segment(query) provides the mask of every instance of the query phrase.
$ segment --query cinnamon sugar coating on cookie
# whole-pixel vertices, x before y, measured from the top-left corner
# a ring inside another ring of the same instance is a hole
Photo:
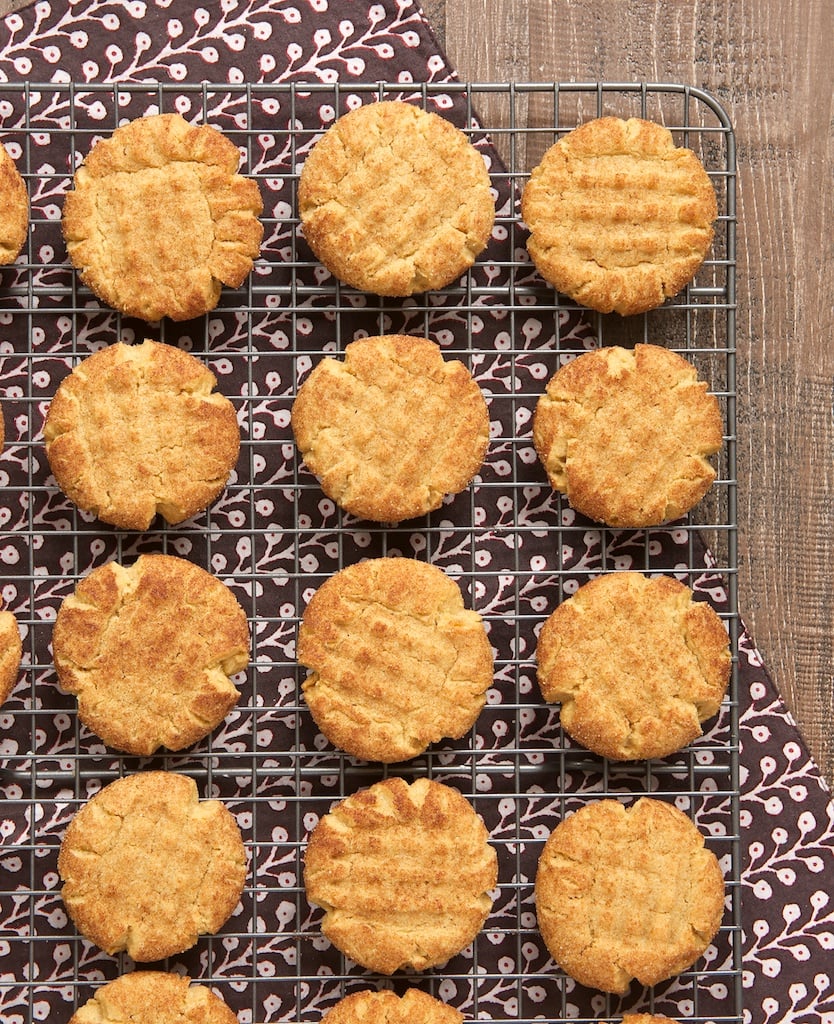
[[[214,729],[235,706],[240,696],[230,677],[245,668],[249,659],[249,633],[245,613],[228,587],[201,568],[179,557],[145,554],[127,568],[112,561],[92,571],[60,606],[53,633],[53,651],[58,679],[63,689],[77,696],[79,719],[111,747],[138,756],[148,756],[161,747],[176,751],[193,744]]]
[[[489,415],[482,393],[462,361],[444,358],[438,345],[426,338],[397,335],[365,338],[348,344],[343,361],[328,358],[319,362],[300,389],[292,410],[292,425],[296,441],[307,466],[320,480],[323,491],[350,514],[380,522],[397,522],[425,514],[439,507],[447,494],[456,494],[466,487],[482,465],[489,439]]]
[[[560,823],[548,839],[540,857],[535,884],[536,909],[540,930],[550,953],[562,969],[581,984],[607,992],[625,995],[633,979],[648,987],[686,970],[702,955],[719,929],[724,909],[724,881],[716,856],[704,847],[704,838],[687,816],[669,803],[644,797],[628,808],[614,800],[600,800],[587,805]]]
[[[464,1018],[461,1012],[416,988],[409,988],[402,997],[389,990],[370,990],[355,992],[345,997],[329,1010],[322,1019],[322,1024],[462,1024]]]
[[[26,186],[13,160],[4,146],[0,143],[0,266],[13,263],[21,251],[28,235],[29,221],[29,202]]]
[[[651,579],[638,572],[619,572],[598,577],[582,586],[574,596],[562,602],[544,623],[537,646],[538,677],[544,699],[562,702],[561,721],[567,733],[594,753],[617,760],[664,757],[702,735],[701,723],[716,715],[728,684],[731,665],[728,634],[716,612],[704,601],[694,601],[692,591],[668,575]]]
[[[541,275],[561,292],[593,310],[631,315],[653,309],[681,290],[701,265],[712,242],[717,211],[716,193],[700,160],[690,149],[676,147],[670,132],[661,125],[644,120],[605,117],[584,124],[563,137],[547,151],[524,188],[521,213],[531,232],[527,247]]]
[[[471,942],[483,925],[493,902],[488,892],[497,882],[497,857],[482,821],[459,791],[423,777],[410,785],[400,778],[390,778],[358,792],[338,804],[319,821],[310,838],[305,857],[304,877],[308,900],[325,910],[321,931],[340,950],[365,968],[387,975],[408,966],[420,971],[444,963]]]
[[[412,758],[443,737],[460,738],[475,723],[493,679],[493,655],[479,614],[465,607],[459,586],[437,567],[407,558],[378,558],[347,567],[326,581],[313,596],[305,610],[299,632],[297,658],[311,672],[303,684],[305,700],[319,728],[333,744],[363,759],[391,762]]]
[[[126,974],[97,989],[93,997],[75,1012],[68,1024],[238,1024],[238,1019],[221,998],[205,985],[192,984],[189,978],[172,973],[142,970]]]
[[[135,774],[109,784],[80,809],[71,822],[62,841],[58,861],[64,903],[79,932],[110,954],[125,951],[137,962],[156,961],[193,947],[201,934],[214,933],[225,923],[238,904],[246,876],[246,857],[241,835],[233,816],[218,800],[199,801],[195,781],[178,773],[158,771]]]
[[[133,346],[117,343],[84,359],[60,385],[47,413],[44,428],[46,452],[53,474],[64,493],[82,509],[95,513],[102,520],[123,529],[146,530],[158,512],[170,523],[178,523],[204,509],[223,490],[239,453],[240,433],[234,408],[229,400],[214,390],[217,381],[209,369],[190,354],[165,344],[149,341]]]
[[[304,237],[317,257],[337,278],[359,289],[382,295],[403,296],[447,286],[471,266],[490,238],[495,212],[489,177],[482,157],[461,131],[442,117],[401,101],[386,101],[364,105],[340,117],[311,150],[302,169],[297,192]]]
[[[235,145],[218,130],[208,125],[191,125],[176,113],[138,117],[95,145],[75,175],[73,190],[66,195],[61,222],[70,258],[83,280],[101,300],[125,314],[154,322],[166,316],[178,321],[193,318],[215,308],[223,286],[240,287],[259,253],[263,229],[258,218],[264,208],[257,182],[237,174],[241,155]]]
[[[538,400],[533,425],[533,441],[553,488],[565,494],[574,509],[596,521],[618,528],[636,528],[660,524],[684,515],[705,495],[717,474],[707,458],[720,450],[723,440],[723,426],[717,398],[707,393],[707,383],[698,380],[696,368],[675,352],[653,345],[637,345],[633,351],[614,346],[585,353],[560,368],[548,383],[545,394]]]
[[[10,695],[16,684],[20,673],[20,666],[22,654],[22,641],[19,627],[15,615],[6,610],[0,610],[0,705],[4,702]]]

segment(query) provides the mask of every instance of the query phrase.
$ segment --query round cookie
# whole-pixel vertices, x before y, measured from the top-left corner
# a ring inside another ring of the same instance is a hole
[[[71,822],[62,841],[58,861],[64,904],[80,933],[110,954],[125,950],[137,962],[156,961],[191,948],[202,934],[215,933],[228,919],[239,902],[246,876],[246,855],[241,835],[233,816],[218,800],[199,801],[195,781],[177,773],[158,771],[129,776],[109,784],[80,809]]]
[[[548,950],[562,969],[581,984],[607,992],[625,995],[633,979],[648,987],[682,972],[701,956],[719,929],[724,907],[724,883],[718,860],[704,845],[704,838],[687,816],[669,803],[644,797],[628,808],[614,800],[600,800],[589,804],[561,822],[550,835],[540,857],[535,884],[538,923]]]
[[[358,289],[381,295],[405,296],[447,286],[469,268],[488,242],[496,213],[484,160],[461,131],[443,118],[406,102],[386,101],[364,105],[340,117],[313,147],[302,168],[298,189],[298,205],[304,236],[317,258],[339,279]]]
[[[657,525],[684,515],[704,496],[717,474],[706,458],[720,450],[723,439],[723,424],[717,399],[697,377],[696,368],[678,354],[658,346],[642,344],[631,350],[615,347],[594,350],[578,356],[556,372],[538,402],[533,423],[533,441],[553,488],[565,494],[573,508],[594,520],[618,528],[636,528]]]
[[[170,523],[179,523],[202,510],[221,493],[238,458],[241,434],[232,402],[213,390],[217,382],[210,370],[192,355],[168,345],[147,340],[135,346],[116,343],[84,359],[59,386],[47,414],[44,426],[47,459],[60,488],[78,507],[121,529],[146,530],[158,512]]]
[[[459,791],[423,777],[410,785],[400,778],[389,778],[348,797],[320,819],[310,838],[305,857],[304,879],[308,900],[324,909],[322,932],[341,952],[370,970],[387,975],[406,967],[422,970],[444,963],[471,942],[483,925],[493,902],[488,892],[497,882],[497,857],[482,821]]]
[[[21,251],[28,235],[29,221],[29,202],[26,186],[14,162],[3,145],[0,145],[0,267],[14,262]]]
[[[223,284],[238,288],[252,269],[253,261],[259,254],[263,228],[258,218],[264,208],[257,182],[237,174],[240,158],[238,148],[214,127],[190,125],[178,113],[141,117],[116,129],[110,137],[97,142],[75,174],[73,190],[66,195],[61,222],[68,253],[81,278],[102,301],[125,314],[153,322],[167,316],[175,320],[188,320],[216,307]]]
[[[0,610],[0,706],[9,697],[17,682],[20,672],[20,664],[22,656],[22,642],[19,627],[15,616],[7,610]]]
[[[78,696],[78,719],[114,749],[145,757],[162,747],[176,751],[197,742],[220,723],[241,696],[229,677],[245,668],[249,659],[249,633],[245,613],[228,587],[198,566],[172,555],[142,555],[129,568],[112,561],[92,571],[60,606],[53,633],[53,655],[61,688]]]
[[[539,273],[565,295],[594,310],[629,315],[651,310],[679,292],[700,267],[712,242],[717,209],[715,190],[699,158],[689,149],[676,147],[670,132],[659,124],[639,119],[605,117],[586,123],[563,137],[548,150],[526,184],[522,198],[522,216],[531,231],[527,246]]]
[[[396,335],[364,338],[347,345],[344,362],[329,358],[320,361],[302,386],[292,408],[292,425],[298,447],[308,467],[319,479],[324,492],[352,515],[380,522],[397,522],[425,514],[441,506],[444,496],[462,491],[482,466],[489,439],[489,417],[484,397],[465,366],[459,360],[444,360],[439,346],[425,338]]]
[[[462,1024],[464,1017],[461,1012],[416,988],[408,988],[402,997],[389,990],[372,991],[368,990],[353,993],[343,998],[324,1015],[321,1024],[401,1024]]]
[[[459,586],[435,566],[407,558],[377,558],[347,567],[326,581],[312,597],[303,615],[298,638],[297,659],[311,671],[302,687],[310,712],[323,734],[336,746],[359,758],[393,763],[413,757],[444,737],[459,738],[472,726],[482,708],[493,677],[493,655],[479,614],[465,608]]]
[[[561,720],[566,732],[587,748],[609,759],[622,760],[662,757],[681,748],[702,734],[701,723],[716,715],[728,684],[731,664],[727,631],[715,611],[705,602],[693,600],[693,591],[669,576],[650,578],[638,572],[618,572],[594,578],[556,608],[543,625],[537,647],[538,677],[544,700],[562,703]]]
[[[224,1001],[205,985],[191,984],[190,979],[176,974],[156,971],[138,971],[121,976],[96,990],[95,995],[76,1011],[68,1024],[187,1024],[238,1024],[238,1019]]]

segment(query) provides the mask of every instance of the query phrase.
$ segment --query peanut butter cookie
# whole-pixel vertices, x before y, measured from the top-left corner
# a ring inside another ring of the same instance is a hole
[[[232,402],[214,390],[217,381],[211,371],[192,355],[161,342],[145,341],[138,345],[114,344],[82,360],[58,388],[45,419],[44,434],[48,461],[59,486],[78,507],[119,528],[145,531],[158,512],[170,523],[179,523],[205,508],[224,488],[240,451],[240,432]]]
[[[192,744],[213,730],[236,704],[240,695],[229,677],[247,667],[249,655],[249,633],[245,614],[229,588],[196,565],[175,556],[143,555],[129,568],[112,561],[92,571],[60,606],[53,633],[54,663],[61,687],[77,696],[79,719],[110,746],[134,755],[148,756],[161,747],[176,751]]]
[[[19,627],[15,616],[7,610],[0,610],[0,705],[9,697],[16,684],[20,674],[20,666],[22,654],[22,641]]]
[[[542,627],[537,650],[539,683],[545,700],[562,702],[561,721],[567,733],[594,752],[617,761],[661,757],[674,752],[701,735],[701,723],[716,715],[728,684],[731,665],[728,634],[717,614],[704,601],[693,601],[692,590],[670,577],[649,578],[638,572],[618,572],[589,581],[551,614]]]
[[[628,809],[616,800],[598,800],[563,820],[548,838],[539,861],[535,885],[537,915],[542,936],[557,964],[580,984],[624,996],[634,978],[649,987],[690,967],[704,952],[720,927],[724,906],[724,879],[716,856],[704,847],[704,837],[690,820],[672,804],[643,797]]]
[[[257,182],[237,174],[240,158],[238,148],[215,127],[189,124],[178,113],[141,117],[116,129],[111,136],[98,142],[75,173],[73,190],[66,195],[61,222],[69,256],[83,281],[103,302],[125,314],[153,322],[167,316],[175,320],[188,320],[216,307],[223,286],[240,287],[259,253],[263,229],[258,218],[264,208]]]
[[[322,1019],[322,1024],[462,1024],[464,1018],[462,1013],[416,988],[409,988],[402,997],[389,990],[355,992],[347,996],[329,1010]]]
[[[444,287],[462,275],[488,243],[496,213],[484,160],[461,131],[443,118],[406,102],[386,101],[364,105],[340,117],[311,150],[303,166],[298,187],[298,205],[304,236],[317,258],[339,279],[358,289],[382,295],[403,296]]]
[[[533,441],[553,487],[565,494],[573,508],[596,521],[618,528],[637,528],[660,524],[684,515],[704,496],[717,474],[707,458],[720,450],[724,434],[719,404],[690,363],[676,353],[655,345],[637,345],[632,351],[615,346],[584,353],[560,368],[547,384],[546,393],[538,400],[533,425]]]
[[[107,786],[80,809],[71,822],[62,841],[58,861],[64,904],[80,933],[109,953],[125,951],[137,962],[157,961],[193,947],[201,934],[214,933],[225,923],[238,904],[246,876],[246,855],[240,832],[232,814],[218,800],[199,801],[195,781],[180,774],[159,771],[142,773],[117,780]]]
[[[400,522],[439,508],[445,495],[463,491],[481,467],[489,440],[489,418],[485,400],[466,367],[458,360],[444,360],[439,346],[425,338],[395,335],[361,339],[346,346],[344,361],[326,358],[316,366],[299,391],[292,410],[292,425],[298,447],[308,467],[319,478],[323,491],[349,513],[378,522]]]
[[[13,263],[21,251],[27,238],[29,225],[29,202],[26,186],[13,160],[4,146],[0,144],[0,267]]]
[[[171,973],[143,970],[123,975],[98,989],[93,997],[71,1017],[69,1024],[238,1024],[238,1018],[220,998],[205,985],[191,984],[190,978]]]
[[[493,655],[479,614],[465,608],[459,586],[435,566],[407,558],[380,558],[347,567],[326,581],[313,596],[305,610],[299,632],[297,658],[312,672],[303,684],[304,697],[317,724],[329,741],[357,757],[385,762],[399,761],[414,757],[444,737],[459,738],[472,726],[482,708],[493,677]]]
[[[541,275],[564,294],[593,309],[629,315],[653,309],[681,290],[701,265],[712,243],[717,209],[716,193],[701,162],[692,150],[676,147],[668,129],[647,120],[604,117],[587,123],[567,134],[547,151],[523,190],[522,215],[531,232],[527,247]]]
[[[311,835],[306,852],[304,878],[308,899],[325,910],[321,931],[337,948],[364,967],[386,975],[408,966],[420,971],[443,963],[472,941],[484,923],[493,902],[488,892],[497,882],[497,855],[489,845],[486,827],[460,792],[423,777],[410,785],[400,778],[390,778],[346,798],[321,819]]]

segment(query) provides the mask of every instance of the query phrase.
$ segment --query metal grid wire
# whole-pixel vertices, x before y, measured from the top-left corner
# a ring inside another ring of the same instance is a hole
[[[612,1019],[636,1008],[695,1020],[741,1021],[740,849],[738,807],[738,723],[735,678],[721,714],[704,739],[676,756],[634,765],[614,764],[583,751],[561,731],[557,709],[543,705],[535,683],[535,637],[548,611],[592,574],[627,568],[672,573],[714,600],[737,647],[735,459],[735,155],[732,128],[716,100],[684,85],[612,84],[285,84],[269,85],[1,85],[1,138],[24,174],[31,198],[32,228],[25,253],[0,281],[0,353],[6,437],[0,510],[3,597],[25,633],[23,674],[0,716],[0,1015],[7,1022],[66,1019],[100,984],[132,966],[124,956],[109,957],[78,936],[62,909],[56,866],[60,838],[74,812],[107,781],[154,766],[194,776],[201,796],[222,798],[238,819],[250,858],[242,904],[220,933],[164,965],[213,984],[243,1021],[315,1020],[345,992],[378,984],[417,985],[478,1019]],[[548,486],[530,443],[530,415],[548,377],[564,360],[592,343],[576,307],[543,283],[527,261],[517,199],[530,168],[554,140],[586,119],[603,114],[641,116],[666,123],[677,141],[699,152],[716,188],[720,207],[713,250],[693,283],[661,309],[632,319],[588,314],[585,321],[602,344],[664,343],[692,360],[719,398],[727,431],[716,483],[707,499],[686,519],[667,528],[616,533],[581,519]],[[95,141],[128,119],[162,110],[218,126],[241,147],[243,172],[258,178],[265,200],[263,256],[241,290],[225,290],[217,310],[193,323],[144,325],[103,308],[71,271],[60,234],[60,208],[73,171]],[[299,693],[304,672],[293,659],[296,628],[309,595],[333,572],[364,557],[399,554],[428,560],[452,574],[486,622],[496,654],[495,681],[482,716],[467,736],[388,769],[334,751],[315,731]],[[112,558],[128,562],[145,550],[179,554],[212,571],[232,588],[248,613],[252,636],[252,666],[238,679],[243,698],[221,728],[190,750],[143,760],[115,754],[78,724],[73,700],[57,688],[49,647],[56,607],[92,568]],[[313,259],[298,229],[294,198],[298,170],[321,129],[356,103],[400,97],[441,113],[466,130],[488,159],[499,210],[493,242],[471,272],[445,290],[404,300],[362,295],[336,282]],[[389,774],[437,779],[460,788],[484,818],[500,860],[493,912],[473,945],[441,969],[384,982],[345,959],[320,938],[320,913],[306,903],[302,881],[304,843],[316,821],[336,800]],[[620,1000],[576,987],[549,958],[536,929],[533,895],[535,865],[546,835],[565,814],[606,795],[629,802],[645,792],[673,801],[694,818],[723,864],[728,905],[721,930],[707,957],[674,980]],[[241,459],[225,493],[208,511],[175,528],[157,524],[144,535],[119,532],[76,510],[56,488],[43,453],[41,419],[57,384],[80,359],[108,343],[151,337],[188,349],[209,364],[238,411],[242,435]],[[472,487],[423,519],[388,527],[351,519],[326,499],[295,453],[288,417],[299,382],[323,353],[338,354],[356,335],[391,332],[426,334],[468,364],[489,400],[493,436],[484,469]]]

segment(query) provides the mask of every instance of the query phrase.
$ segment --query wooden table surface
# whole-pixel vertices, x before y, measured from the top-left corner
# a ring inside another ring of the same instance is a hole
[[[738,145],[738,400],[739,596],[741,612],[830,785],[834,779],[834,589],[829,583],[834,551],[834,342],[830,336],[834,327],[834,64],[829,55],[834,32],[834,2],[821,0],[423,0],[424,9],[461,78],[473,81],[674,81],[703,87],[718,97],[733,119]],[[1,15],[32,0],[0,0]]]

